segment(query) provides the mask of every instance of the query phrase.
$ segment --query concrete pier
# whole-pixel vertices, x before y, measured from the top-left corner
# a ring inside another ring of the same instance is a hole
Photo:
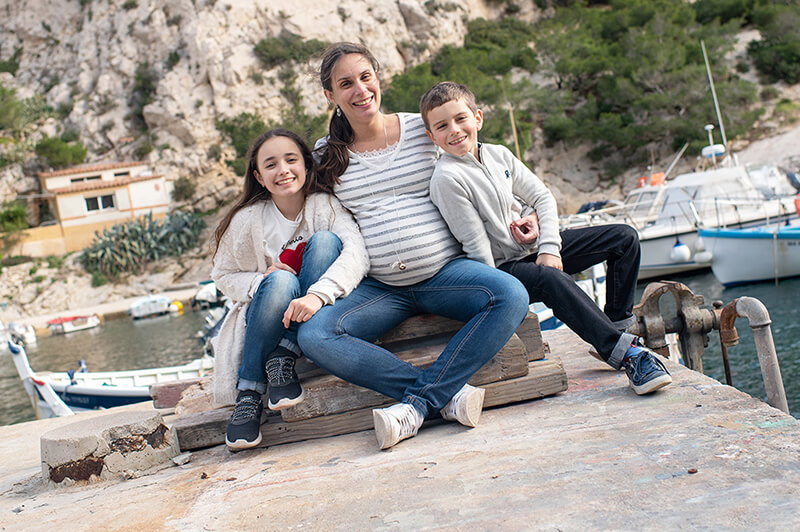
[[[568,330],[544,333],[553,355],[562,358],[569,380],[569,390],[551,397],[485,411],[478,428],[470,429],[451,423],[434,424],[388,451],[378,451],[373,431],[233,453],[221,446],[194,452],[189,462],[138,478],[51,489],[42,481],[39,436],[76,419],[57,419],[0,427],[0,530],[42,530],[50,528],[192,530],[384,529],[509,530],[659,529],[800,530],[800,422],[735,389],[671,363],[674,384],[651,396],[637,397],[628,386],[627,379],[587,354],[587,346]]]

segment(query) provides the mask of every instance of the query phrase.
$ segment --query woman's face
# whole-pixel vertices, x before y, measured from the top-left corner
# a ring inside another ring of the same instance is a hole
[[[306,170],[303,157],[300,149],[292,139],[282,136],[277,136],[269,139],[262,144],[257,153],[257,160],[255,177],[258,182],[268,190],[273,197],[291,197],[297,194],[302,194],[303,187],[306,181]]]
[[[325,95],[331,102],[340,107],[350,121],[362,121],[367,120],[379,113],[381,96],[379,83],[377,75],[368,59],[360,54],[346,54],[340,58],[333,68],[331,79],[332,90],[325,90]]]

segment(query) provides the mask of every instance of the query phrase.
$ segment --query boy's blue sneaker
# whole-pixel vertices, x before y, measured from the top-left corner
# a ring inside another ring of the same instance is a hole
[[[669,373],[661,361],[655,356],[647,350],[638,346],[631,346],[627,351],[623,361],[623,366],[630,381],[631,386],[637,395],[642,395],[651,393],[670,384],[672,379]]]

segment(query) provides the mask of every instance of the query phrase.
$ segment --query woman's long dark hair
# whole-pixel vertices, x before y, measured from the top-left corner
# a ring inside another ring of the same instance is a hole
[[[271,196],[268,190],[256,180],[258,151],[265,142],[276,137],[285,137],[291,140],[298,146],[306,168],[306,179],[303,188],[305,196],[312,192],[320,191],[331,192],[329,189],[318,183],[315,162],[310,149],[304,140],[295,133],[287,129],[277,128],[265,132],[254,141],[247,152],[248,163],[244,179],[244,186],[241,194],[233,206],[221,221],[215,231],[215,244],[214,257],[218,251],[220,242],[236,213],[240,210],[255,203],[268,200]]]
[[[318,167],[319,181],[326,187],[332,189],[334,185],[340,183],[340,177],[346,170],[349,164],[348,148],[354,141],[355,134],[344,113],[334,112],[329,123],[329,135],[327,139],[327,145],[318,149],[319,163]],[[344,55],[357,54],[362,56],[369,61],[376,74],[379,70],[379,63],[368,49],[360,44],[348,42],[339,42],[329,46],[323,54],[319,72],[320,83],[324,89],[333,92],[332,75],[336,64]]]

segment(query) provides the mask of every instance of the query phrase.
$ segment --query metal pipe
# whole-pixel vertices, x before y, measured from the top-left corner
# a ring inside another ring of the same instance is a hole
[[[788,414],[789,410],[771,329],[771,321],[767,308],[757,299],[745,296],[731,302],[723,311],[722,322],[740,317],[747,318],[751,327],[764,381],[768,404]],[[735,307],[735,315],[731,312],[725,313],[728,307]],[[732,330],[732,320],[729,326]]]

